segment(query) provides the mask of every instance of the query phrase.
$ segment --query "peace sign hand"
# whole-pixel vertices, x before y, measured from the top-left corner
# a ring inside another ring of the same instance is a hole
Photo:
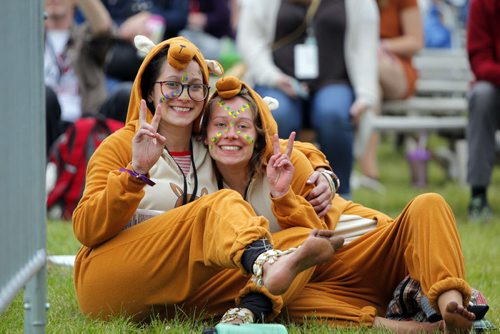
[[[279,138],[278,135],[274,135],[273,140],[273,149],[274,153],[269,160],[266,170],[267,178],[270,185],[272,197],[281,197],[288,191],[294,174],[294,167],[290,160],[291,154],[293,150],[294,141],[296,133],[291,132],[285,154],[280,152]]]
[[[147,109],[145,100],[143,98],[140,105],[139,120],[139,128],[132,140],[132,167],[135,172],[141,174],[147,174],[152,167],[159,159],[163,151],[164,146],[167,139],[157,132],[161,117],[161,105],[159,104],[156,109],[154,116],[150,124],[147,122],[146,117]]]

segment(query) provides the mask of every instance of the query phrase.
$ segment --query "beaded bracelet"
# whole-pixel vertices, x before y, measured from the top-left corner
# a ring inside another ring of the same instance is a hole
[[[127,169],[123,168],[120,168],[119,171],[122,172],[126,172],[133,177],[140,180],[145,183],[151,186],[155,186],[155,182],[154,182],[145,175],[144,174],[140,174],[132,170]]]

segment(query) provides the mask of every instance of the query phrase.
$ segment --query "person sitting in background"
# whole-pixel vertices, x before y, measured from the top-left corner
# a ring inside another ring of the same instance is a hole
[[[412,57],[423,48],[423,34],[422,21],[419,8],[416,0],[377,0],[380,13],[380,33],[379,62],[379,77],[381,89],[381,97],[385,100],[401,99],[411,97],[415,92],[415,88],[417,77],[417,72],[412,63]]]
[[[219,60],[220,61],[225,41],[229,42],[234,39],[235,35],[231,25],[231,9],[228,0],[190,0],[190,9],[188,17],[188,22],[186,28],[181,31],[180,35],[184,36],[196,44],[207,58]],[[229,68],[223,65],[225,69]]]
[[[73,122],[83,115],[96,115],[101,105],[105,100],[107,95],[105,83],[104,65],[107,53],[111,45],[112,27],[112,21],[106,9],[99,0],[64,0],[60,1],[52,0],[45,0],[45,9],[47,16],[45,23],[44,77],[46,88],[47,142],[47,153],[55,140],[68,124]],[[76,7],[85,15],[86,20],[84,24],[76,25],[74,18]]]
[[[331,1],[309,0],[284,0],[280,1],[248,0],[241,3],[238,28],[236,37],[238,50],[248,67],[246,80],[255,86],[256,91],[263,96],[272,96],[280,102],[280,108],[273,113],[279,126],[279,136],[286,137],[293,131],[300,130],[309,122],[314,128],[319,146],[334,167],[336,173],[342,181],[339,193],[347,198],[351,196],[350,179],[353,163],[354,119],[358,119],[366,111],[375,106],[378,99],[376,52],[378,40],[378,15],[375,2],[370,0],[339,0]]]
[[[378,59],[380,94],[381,100],[405,99],[413,95],[415,91],[417,72],[412,63],[412,57],[421,50],[424,44],[422,21],[419,8],[416,0],[377,0],[378,7],[380,12],[380,45],[378,51]],[[375,189],[381,189],[382,185],[378,182],[379,176],[377,161],[377,150],[379,138],[378,133],[372,133],[363,152],[359,155],[359,162],[362,176],[365,180],[363,183]],[[379,114],[381,108],[380,104],[375,110]]]
[[[218,80],[215,93],[208,103],[202,125],[202,137],[215,164],[219,189],[234,189],[269,220],[274,240],[282,240],[284,235],[297,234],[296,226],[334,230],[334,236],[345,237],[347,245],[336,250],[332,260],[309,270],[309,276],[303,275],[282,298],[286,307],[284,311],[292,320],[301,322],[306,317],[325,320],[334,325],[362,325],[393,330],[399,333],[434,332],[442,328],[448,333],[460,333],[470,329],[475,315],[466,309],[472,291],[464,278],[464,264],[460,241],[453,213],[443,198],[437,194],[422,194],[411,200],[399,216],[393,219],[382,213],[336,196],[324,220],[319,219],[306,199],[310,188],[304,186],[312,168],[307,158],[293,149],[294,132],[290,137],[286,151],[282,154],[277,134],[277,125],[268,107],[261,97],[246,84],[235,77],[229,76]],[[398,321],[385,318],[385,311],[396,287],[408,275],[419,282],[433,309],[443,317],[443,322]],[[208,290],[218,282],[226,284],[235,280],[229,271],[212,279],[191,300],[204,299],[222,301],[240,289],[226,289],[226,297],[221,299],[219,289]]]
[[[492,211],[487,198],[487,191],[490,184],[495,161],[496,144],[495,133],[500,127],[500,24],[498,24],[500,17],[500,4],[493,0],[472,0],[469,9],[469,17],[467,29],[467,50],[471,68],[476,80],[469,93],[469,121],[467,126],[466,135],[468,146],[469,158],[467,168],[467,180],[471,187],[471,198],[468,208],[469,218],[474,219],[491,217]]]
[[[136,35],[142,35],[146,36],[156,43],[175,36],[186,26],[189,8],[188,0],[102,0],[103,4],[108,10],[114,22],[117,26],[116,43],[113,48],[107,66],[107,73],[109,77],[119,81],[133,81],[141,63],[143,57],[138,53],[133,44],[133,40]]]

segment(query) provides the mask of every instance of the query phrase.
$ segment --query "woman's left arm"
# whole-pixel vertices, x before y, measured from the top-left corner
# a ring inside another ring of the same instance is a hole
[[[411,57],[421,50],[424,45],[424,41],[422,20],[419,8],[416,4],[415,6],[403,8],[400,13],[400,17],[402,29],[402,34],[398,37],[387,39],[383,39],[381,42],[381,46],[383,50],[402,56]]]

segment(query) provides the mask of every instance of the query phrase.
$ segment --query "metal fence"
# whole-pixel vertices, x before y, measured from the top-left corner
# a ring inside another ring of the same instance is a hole
[[[0,226],[0,314],[4,311],[18,293],[24,289],[24,328],[26,333],[41,333],[45,331],[47,285],[45,240],[46,234],[45,207],[45,104],[43,78],[43,1],[11,0],[2,2],[0,13],[1,50],[0,55]]]

